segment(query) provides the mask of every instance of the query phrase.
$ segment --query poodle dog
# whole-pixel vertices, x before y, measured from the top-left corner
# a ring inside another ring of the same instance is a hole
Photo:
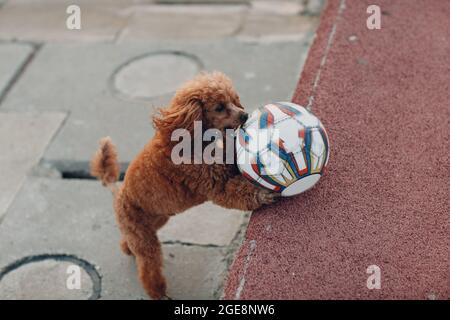
[[[156,130],[155,135],[129,165],[123,182],[120,187],[116,185],[120,173],[116,149],[108,136],[100,141],[100,146],[91,162],[91,174],[98,179],[113,192],[116,218],[121,234],[121,248],[125,254],[135,255],[139,278],[145,290],[152,299],[160,299],[166,297],[166,282],[162,272],[162,257],[161,246],[156,233],[172,216],[209,200],[223,207],[244,210],[254,210],[265,204],[271,203],[278,197],[275,193],[261,188],[253,184],[240,174],[235,164],[214,163],[210,164],[191,164],[187,163],[175,164],[171,159],[172,149],[176,143],[170,138],[175,129],[186,129],[189,133],[194,133],[194,121],[202,121],[202,130],[215,129],[225,134],[226,129],[235,129],[245,122],[248,117],[244,110],[229,78],[220,72],[200,74],[177,90],[168,107],[160,110],[158,115],[153,117],[153,123]]]

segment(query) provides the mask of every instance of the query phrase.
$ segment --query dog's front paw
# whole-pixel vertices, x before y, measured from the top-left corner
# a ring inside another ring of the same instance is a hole
[[[270,204],[276,201],[280,196],[280,194],[266,189],[259,189],[258,193],[257,194],[257,200],[260,206],[266,204]]]

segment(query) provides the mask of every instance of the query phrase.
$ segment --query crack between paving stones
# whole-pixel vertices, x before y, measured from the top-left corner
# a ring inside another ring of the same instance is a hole
[[[112,43],[117,44],[118,44],[123,35],[124,32],[127,28],[135,14],[135,12],[131,12],[126,18],[126,20],[124,23],[124,25],[115,32],[114,37],[112,40]]]
[[[7,205],[2,215],[0,215],[0,225],[4,221],[10,208],[11,207],[23,186],[26,180],[30,176],[38,176],[36,177],[42,176],[32,172],[37,168],[35,167],[40,167],[44,169],[48,169],[50,170],[55,168],[50,167],[50,168],[41,165],[43,156],[54,140],[66,122],[70,113],[71,112],[58,112],[66,115],[43,149],[42,153],[40,153],[39,160],[33,165],[28,169],[24,177],[21,182],[17,192],[13,196],[11,200]],[[0,97],[0,108],[2,101]],[[57,169],[57,171],[61,174]]]
[[[250,5],[249,7],[248,5],[243,12],[239,23],[237,27],[228,35],[228,37],[233,38],[239,35],[242,31],[243,30],[248,19],[249,13],[251,9]]]
[[[165,241],[160,242],[164,245],[174,245],[191,246],[207,248],[225,248],[228,246],[223,246],[212,244],[200,244],[188,242],[186,242],[175,240],[168,240],[166,241]]]
[[[207,248],[217,248],[225,250],[225,255],[223,261],[225,262],[224,275],[223,279],[217,288],[213,291],[213,297],[216,299],[223,299],[224,295],[224,287],[230,267],[234,261],[236,253],[237,253],[244,239],[246,228],[248,224],[250,217],[250,212],[246,212],[244,215],[244,219],[234,237],[229,245],[222,246],[210,244],[196,244],[187,242],[177,241],[162,241],[162,245],[174,245],[193,246]]]
[[[10,81],[7,84],[4,90],[0,96],[0,107],[7,96],[14,86],[23,75],[42,47],[44,45],[41,43],[37,43],[22,41],[13,41],[3,42],[1,43],[10,43],[25,44],[31,46],[32,50],[25,60],[14,74]]]

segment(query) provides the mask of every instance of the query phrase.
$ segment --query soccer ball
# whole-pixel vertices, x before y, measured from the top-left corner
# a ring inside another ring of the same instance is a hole
[[[244,125],[237,130],[236,146],[237,164],[242,174],[251,181],[256,184],[279,193],[283,196],[291,196],[306,191],[315,185],[323,174],[329,158],[329,142],[326,130],[318,118],[302,106],[288,102],[278,102],[266,105],[254,111]]]

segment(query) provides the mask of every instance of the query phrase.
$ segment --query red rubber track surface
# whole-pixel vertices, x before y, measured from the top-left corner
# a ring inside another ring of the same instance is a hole
[[[301,195],[281,201],[253,213],[241,248],[231,268],[225,288],[225,299],[450,299],[450,70],[450,1],[436,0],[415,0],[375,1],[357,0],[337,1],[329,0],[293,99],[297,103],[305,105],[312,100],[312,111],[319,116],[327,129],[331,144],[331,155],[327,173],[313,189]],[[371,4],[379,5],[382,11],[381,30],[368,30],[366,26],[367,8]],[[368,265],[378,265],[381,271],[381,289],[367,289]]]

